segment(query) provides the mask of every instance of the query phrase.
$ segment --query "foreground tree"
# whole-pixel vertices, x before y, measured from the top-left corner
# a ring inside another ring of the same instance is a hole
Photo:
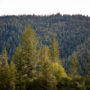
[[[20,46],[18,48],[16,53],[14,57],[14,60],[16,64],[17,70],[19,73],[20,75],[21,73],[22,78],[33,78],[35,74],[36,69],[37,57],[37,48],[38,40],[34,31],[31,27],[32,26],[28,25],[25,27],[25,32],[23,32],[20,38],[21,40]]]
[[[85,79],[86,90],[90,90],[90,53],[88,56],[88,60],[86,66],[87,72],[88,72]]]
[[[88,72],[87,76],[90,77],[90,54],[88,55],[88,59],[87,63],[86,68]]]
[[[10,82],[11,90],[17,90],[15,89],[16,83],[16,81],[17,73],[15,64],[14,64],[12,60],[10,67]]]
[[[8,59],[6,49],[5,47],[1,56],[0,61],[1,62],[0,65],[0,90],[10,90],[10,71],[8,63]]]
[[[59,56],[60,55],[59,52],[59,47],[57,39],[56,41],[56,37],[55,35],[52,39],[50,46],[50,58],[52,63],[52,67],[53,73],[57,80],[58,81],[62,78],[66,78],[67,76],[67,75],[62,65],[61,66],[61,62]]]
[[[24,74],[24,72],[25,62],[23,58],[23,54],[21,45],[20,44],[17,48],[16,52],[14,56],[14,60],[16,67],[18,77],[17,78],[21,80],[23,78]]]
[[[49,57],[49,50],[48,46],[44,46],[43,48],[41,48],[40,52],[41,50],[40,55],[40,61],[41,59],[40,64],[40,73],[39,71],[40,75],[40,76],[45,84],[43,86],[45,90],[55,90],[56,84],[56,78],[53,74],[52,65],[52,63]]]
[[[58,40],[57,42],[56,37],[55,35],[52,39],[50,46],[50,57],[53,62],[60,62],[59,59],[59,51]]]
[[[79,76],[79,71],[80,67],[79,63],[77,59],[76,53],[73,53],[72,57],[72,61],[71,65],[69,69],[69,75],[73,78]]]
[[[67,78],[68,77],[65,71],[65,70],[61,64],[56,63],[52,63],[52,67],[53,73],[56,78],[57,81],[59,81],[63,78]]]

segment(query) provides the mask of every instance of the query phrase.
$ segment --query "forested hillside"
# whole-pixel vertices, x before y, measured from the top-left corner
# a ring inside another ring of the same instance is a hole
[[[8,63],[8,59],[7,52],[6,48],[4,48],[0,56],[0,90],[90,90],[90,62],[90,57],[88,54],[88,63],[86,64],[86,68],[88,73],[84,76],[81,76],[80,73],[80,64],[78,61],[78,60],[77,56],[75,52],[72,54],[72,58],[70,60],[72,61],[68,71],[68,73],[67,74],[62,64],[62,59],[58,56],[60,55],[59,51],[59,47],[58,42],[56,38],[56,35],[53,36],[51,40],[50,45],[44,45],[42,46],[39,41],[39,39],[36,34],[35,32],[30,25],[28,25],[25,27],[25,31],[20,35],[20,42],[17,48],[13,57],[13,58],[9,65]]]
[[[90,44],[90,17],[86,16],[78,15],[71,15],[73,16],[68,15],[64,15],[56,14],[57,15],[43,16],[28,15],[16,16],[1,16],[0,19],[0,52],[2,52],[3,48],[6,47],[8,53],[9,59],[9,64],[11,60],[11,59],[15,52],[16,48],[19,44],[20,43],[19,34],[20,36],[23,30],[24,32],[24,27],[28,24],[30,24],[37,34],[37,35],[39,39],[40,44],[41,42],[41,46],[46,45],[50,45],[51,38],[52,38],[55,34],[58,41],[60,50],[60,58],[64,58],[62,59],[63,64],[67,71],[69,71],[66,69],[68,69],[71,62],[71,58],[73,53],[76,52],[77,56],[78,59],[81,66],[81,73],[84,74],[86,73],[85,67],[86,67],[88,53],[90,52],[89,50]]]

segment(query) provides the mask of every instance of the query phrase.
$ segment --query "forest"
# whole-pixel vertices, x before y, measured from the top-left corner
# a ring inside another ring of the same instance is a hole
[[[90,30],[89,32],[90,26],[90,17],[86,16],[78,15],[71,15],[73,16],[68,15],[64,15],[56,14],[57,15],[43,16],[37,16],[33,15],[33,16],[29,15],[17,16],[1,16],[0,19],[0,90],[89,90],[90,88],[90,59]]]
[[[80,67],[79,63],[77,59],[76,53],[73,53],[72,58],[72,62],[69,69],[69,73],[67,74],[62,64],[62,62],[61,58],[59,58],[60,53],[59,52],[59,47],[58,42],[55,35],[53,37],[49,46],[46,45],[42,46],[40,42],[39,44],[39,40],[35,32],[31,27],[32,26],[28,25],[25,27],[25,31],[21,34],[20,39],[20,43],[10,64],[8,64],[8,58],[6,48],[4,48],[2,53],[0,57],[0,90],[89,90],[90,88],[90,77],[89,73],[90,65],[89,63],[87,64],[87,68],[88,74],[85,76],[84,77],[79,74]],[[88,55],[88,62],[89,62],[90,62],[90,58]]]

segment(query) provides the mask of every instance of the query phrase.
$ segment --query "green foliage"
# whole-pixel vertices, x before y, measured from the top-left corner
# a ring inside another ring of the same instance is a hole
[[[90,77],[90,54],[88,55],[88,59],[87,63],[86,68],[88,72],[87,76]]]
[[[71,80],[72,79],[67,78],[63,78],[58,82],[57,86],[58,90],[89,90],[85,88],[85,85],[84,78],[75,78]]]
[[[68,65],[69,61],[67,60],[68,56],[71,56],[74,51],[76,51],[78,60],[79,60],[81,67],[82,73],[80,74],[85,75],[86,73],[86,69],[85,71],[86,65],[86,61],[88,60],[87,56],[90,51],[89,50],[90,32],[90,17],[79,15],[71,15],[73,16],[68,15],[64,15],[56,14],[57,15],[43,16],[28,15],[18,16],[1,16],[0,19],[0,52],[2,51],[3,47],[6,47],[7,49],[8,54],[9,58],[9,63],[10,63],[18,45],[19,45],[20,41],[19,37],[24,30],[24,27],[28,24],[30,24],[36,32],[38,37],[39,37],[40,41],[44,45],[49,45],[51,40],[51,37],[55,35],[57,35],[57,39],[60,47],[60,57],[65,59],[65,62],[63,63],[65,68],[67,70],[66,68],[70,66],[65,66]]]
[[[18,78],[21,79],[23,74],[24,74],[24,69],[23,68],[25,65],[25,63],[23,59],[22,60],[23,54],[22,53],[22,49],[21,45],[19,45],[13,58],[15,63],[18,75]]]
[[[64,69],[60,63],[60,65],[57,63],[52,63],[52,67],[53,73],[55,76],[57,81],[58,81],[62,78],[67,78],[68,77]]]
[[[89,90],[90,88],[90,76],[87,76],[85,79],[85,84],[86,90]]]
[[[0,90],[10,90],[10,71],[8,63],[8,59],[6,49],[4,48],[3,52],[0,59],[1,62],[0,67]]]
[[[49,48],[46,46],[45,46],[41,49],[40,56],[41,61],[40,66],[40,72],[39,70],[40,75],[39,76],[43,81],[42,86],[44,83],[44,86],[45,90],[54,90],[56,86],[56,78],[53,73],[52,68],[52,63],[49,56]]]
[[[16,76],[17,78],[17,72],[15,64],[12,62],[11,61],[10,70],[10,80],[11,90],[15,90],[16,82],[16,78],[17,80]]]
[[[29,80],[29,78],[26,82],[26,90],[57,90],[54,84],[47,81],[47,80],[43,78],[40,78],[36,79],[32,81]],[[53,87],[53,85],[54,85],[54,86]]]
[[[21,78],[25,78],[30,77],[31,78],[35,75],[37,59],[37,49],[36,51],[37,48],[38,40],[35,34],[35,33],[32,28],[28,25],[28,26],[25,27],[25,32],[23,32],[23,33],[20,38],[21,38],[21,43],[17,50],[17,51],[14,57],[14,60],[16,64],[17,69],[19,70],[19,74],[21,74]]]
[[[59,56],[59,48],[58,43],[56,39],[56,37],[55,35],[52,39],[50,46],[50,57],[52,64],[51,62],[52,66],[53,74],[54,74],[57,80],[57,81],[64,77],[65,77],[66,79],[67,75],[64,69],[61,64],[61,62],[59,58],[60,54]]]
[[[80,67],[79,63],[77,59],[77,57],[75,53],[73,53],[72,58],[72,63],[69,69],[69,75],[73,78],[79,75],[79,71]]]
[[[59,52],[59,48],[58,43],[56,39],[56,37],[55,35],[52,39],[52,41],[50,47],[50,56],[52,61],[55,62],[60,62],[59,59],[59,55],[60,57]]]
[[[59,61],[60,60],[59,55],[59,47],[56,39],[56,35],[55,37],[53,37],[51,45],[49,47],[45,45],[46,46],[39,47],[38,40],[35,33],[33,29],[32,29],[29,25],[25,27],[25,32],[23,32],[20,38],[21,40],[19,45],[15,53],[14,58],[13,56],[14,61],[11,62],[9,66],[8,62],[8,58],[7,54],[6,49],[4,49],[2,55],[0,55],[0,90],[89,90],[90,88],[90,79],[88,76],[84,77],[81,77],[78,72],[79,68],[79,63],[77,57],[75,53],[72,56],[72,63],[69,70],[70,70],[70,76],[67,75],[64,68]],[[71,59],[70,57],[69,59]]]

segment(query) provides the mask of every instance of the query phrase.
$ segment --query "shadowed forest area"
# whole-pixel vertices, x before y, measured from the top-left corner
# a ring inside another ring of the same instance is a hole
[[[60,48],[57,39],[56,40],[57,36],[55,35],[53,36],[49,45],[42,45],[34,30],[32,29],[30,25],[27,25],[25,28],[24,32],[19,36],[20,40],[20,42],[10,63],[9,65],[8,62],[8,58],[6,48],[4,47],[1,55],[0,56],[0,90],[89,90],[90,88],[90,77],[89,73],[90,67],[89,61],[90,63],[90,55],[88,55],[88,62],[86,65],[86,69],[88,73],[84,76],[80,75],[80,68],[81,70],[80,64],[78,61],[77,56],[75,52],[72,54],[72,58],[70,58],[72,62],[71,63],[67,73],[63,66],[62,59],[61,57],[60,59],[60,54],[59,50]]]

